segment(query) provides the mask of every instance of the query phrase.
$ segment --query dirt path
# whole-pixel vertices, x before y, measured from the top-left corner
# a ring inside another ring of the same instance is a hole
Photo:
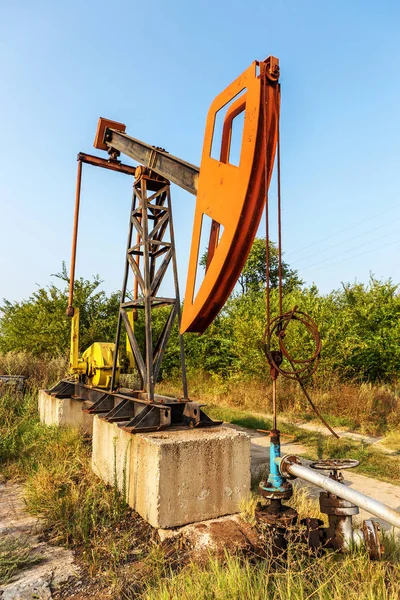
[[[12,542],[17,541],[29,549],[31,555],[38,558],[39,562],[17,572],[10,582],[0,587],[0,599],[5,600],[48,600],[52,598],[54,590],[71,578],[79,579],[79,569],[74,563],[72,552],[59,546],[52,546],[39,539],[40,531],[40,524],[38,520],[27,513],[22,495],[22,489],[20,485],[8,483],[9,484],[0,484],[0,539]]]
[[[376,450],[382,453],[395,456],[399,454],[398,451],[391,449],[383,444],[384,436],[375,436],[366,434],[362,434],[335,427],[333,428],[340,438],[345,438],[361,442],[367,445],[373,445]],[[301,429],[318,433],[325,436],[330,436],[331,434],[323,424],[318,422],[294,422],[292,424]],[[290,421],[284,421],[288,423]]]
[[[350,431],[346,428],[334,427],[333,428],[340,438],[348,438],[357,441],[363,441],[365,444],[372,445],[378,444],[379,450],[385,453],[391,454],[394,451],[380,443],[384,438],[384,436],[375,436],[366,434],[362,434]],[[318,433],[325,436],[332,436],[330,432],[319,420],[315,420],[307,422],[290,419],[280,415],[279,417],[279,421],[307,431]],[[255,412],[254,415],[272,421],[273,414]]]

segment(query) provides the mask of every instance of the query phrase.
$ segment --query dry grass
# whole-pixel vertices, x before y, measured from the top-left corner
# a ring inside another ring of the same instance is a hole
[[[56,358],[44,356],[38,357],[26,352],[9,352],[4,354],[0,354],[0,374],[9,375],[22,375],[27,377],[27,388],[33,390],[40,387],[47,389],[67,375],[68,361],[66,357],[62,356]]]
[[[388,447],[396,453],[400,453],[400,432],[393,430],[387,434],[381,442],[384,446]]]
[[[379,435],[400,424],[400,386],[396,385],[361,384],[341,383],[335,377],[307,386],[312,398],[319,409],[332,425],[347,427],[365,434]],[[191,399],[214,405],[224,405],[267,414],[271,413],[271,386],[266,382],[246,379],[237,376],[227,379],[214,375],[212,376],[200,371],[189,375],[189,390]],[[278,383],[278,408],[281,413],[296,420],[308,420],[316,417],[296,382],[279,378]],[[181,395],[180,381],[162,381],[158,387],[160,392],[171,395]]]
[[[49,441],[37,466],[27,478],[25,485],[25,500],[30,513],[40,515],[46,528],[48,537],[55,543],[60,543],[77,549],[92,573],[99,571],[113,573],[123,564],[141,559],[148,553],[153,534],[150,526],[130,510],[117,488],[117,480],[112,488],[105,484],[95,476],[91,468],[91,454],[90,445],[73,429],[64,428],[58,431],[58,435]]]

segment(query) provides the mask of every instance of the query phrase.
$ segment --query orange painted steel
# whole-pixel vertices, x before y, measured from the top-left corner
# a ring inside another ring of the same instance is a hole
[[[106,129],[109,128],[125,133],[126,128],[125,124],[111,120],[100,117],[98,121],[97,129],[94,142],[94,147],[101,150],[108,150],[109,149],[107,145],[104,140],[104,137]]]
[[[184,307],[182,318],[181,332],[203,332],[219,313],[233,289],[243,268],[256,234],[266,200],[266,187],[270,183],[277,143],[279,114],[279,64],[276,58],[270,57],[261,63],[256,61],[221,93],[215,98],[208,112],[200,171],[191,249]],[[210,217],[213,221],[212,225],[206,273],[197,294],[195,294],[196,279],[203,215]],[[229,163],[233,120],[244,110],[244,120],[239,167]],[[219,160],[212,158],[211,154],[217,113],[231,102],[224,119],[219,156]],[[218,241],[221,225],[224,231]]]

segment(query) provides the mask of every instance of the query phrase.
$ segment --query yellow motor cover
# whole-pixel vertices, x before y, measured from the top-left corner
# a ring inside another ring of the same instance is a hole
[[[87,363],[87,372],[88,384],[94,387],[109,388],[112,374],[112,368],[115,349],[115,343],[95,342],[83,353],[82,358]],[[118,384],[119,366],[119,356],[117,359],[117,374],[115,384]]]

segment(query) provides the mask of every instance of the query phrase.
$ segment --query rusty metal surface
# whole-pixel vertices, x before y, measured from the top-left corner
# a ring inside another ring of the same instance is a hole
[[[75,276],[76,254],[77,248],[77,241],[79,218],[80,197],[81,191],[82,167],[82,161],[78,159],[78,164],[76,186],[76,192],[74,212],[73,232],[72,241],[71,260],[70,271],[69,294],[68,305],[66,313],[68,317],[73,317],[74,313],[73,304],[74,284]]]
[[[311,468],[319,470],[324,470],[335,471],[357,467],[360,463],[360,461],[355,459],[330,459],[326,460],[319,460],[311,463],[310,466]]]
[[[103,158],[92,155],[85,153],[79,152],[77,159],[83,163],[89,164],[89,165],[103,168],[114,171],[131,176],[135,176],[136,171],[137,167],[121,163],[120,161],[103,159]]]
[[[328,492],[321,492],[319,497],[320,507],[321,512],[328,515],[345,516],[353,516],[359,514],[359,508],[351,502],[337,496]]]
[[[283,528],[288,528],[296,523],[298,514],[296,510],[290,507],[280,504],[276,510],[272,502],[271,504],[266,506],[261,509],[256,510],[255,516],[257,521],[269,526],[273,526]]]
[[[258,489],[258,493],[265,498],[271,500],[286,500],[292,497],[293,493],[293,489],[291,484],[287,481],[283,483],[280,489],[273,489],[267,480],[262,480],[259,484]]]
[[[321,546],[323,542],[323,533],[322,528],[323,522],[321,519],[308,517],[301,520],[299,524],[305,528],[304,541],[310,549],[314,550],[318,550]]]
[[[186,402],[183,414],[184,420],[190,427],[196,427],[200,423],[201,413],[201,406],[205,406],[195,402]]]
[[[103,150],[108,150],[108,146],[105,142],[105,135],[107,128],[111,128],[122,133],[125,133],[126,126],[122,123],[100,117],[98,123],[94,142],[93,146],[98,149]]]
[[[364,520],[361,530],[363,532],[365,545],[370,558],[373,560],[380,560],[384,552],[384,547],[379,538],[380,526],[376,521],[370,519],[368,520]]]
[[[181,187],[187,191],[195,195],[197,192],[199,173],[199,168],[181,159],[170,154],[166,151],[150,145],[111,128],[105,130],[105,142],[108,149],[115,149],[130,157],[142,165],[149,168],[156,173]]]
[[[270,365],[279,373],[290,379],[297,379],[311,376],[315,371],[319,362],[322,344],[317,325],[305,312],[297,310],[296,306],[294,309],[278,316],[271,321],[264,334],[264,349]],[[285,338],[290,335],[288,332],[288,327],[291,322],[298,322],[302,324],[310,335],[314,344],[314,349],[310,356],[306,358],[297,358],[290,353],[285,342]],[[273,350],[273,343],[275,339],[279,346],[279,352]],[[283,359],[286,359],[291,369],[284,365]]]
[[[154,401],[150,402],[146,393],[132,390],[119,390],[112,392],[86,385],[78,382],[66,381],[61,381],[47,392],[53,396],[59,398],[68,398],[72,397],[76,400],[86,401],[83,407],[84,412],[97,415],[102,419],[112,423],[117,423],[118,427],[132,433],[148,432],[162,430],[170,427],[179,428],[188,427],[186,406],[189,405],[188,412],[193,414],[193,409],[190,405],[196,404],[184,399],[155,395]],[[198,410],[194,427],[212,427],[219,426],[221,422],[212,420],[201,410],[200,405],[196,405]]]
[[[276,499],[271,501],[266,505],[258,504],[255,511],[255,518],[258,525],[265,529],[265,532],[270,540],[270,550],[273,557],[283,556],[287,549],[289,540],[294,532],[294,527],[297,522],[298,514],[296,510],[291,507],[283,505],[280,500]]]
[[[265,61],[254,63],[221,93],[215,98],[208,112],[201,163],[189,266],[181,331],[204,332],[222,308],[237,281],[246,260],[255,236],[265,203],[265,183],[269,185],[275,155],[279,114],[279,68],[277,59],[271,57]],[[213,255],[197,295],[195,289],[198,259],[203,219],[203,214],[224,227],[218,246],[210,248]],[[245,109],[243,133],[239,167],[228,162],[232,123],[233,117]],[[211,157],[216,113],[243,91],[243,95],[232,106],[225,117],[220,149],[220,161]],[[262,142],[264,129],[267,133],[266,145]],[[265,164],[268,172],[267,183],[264,178]]]

